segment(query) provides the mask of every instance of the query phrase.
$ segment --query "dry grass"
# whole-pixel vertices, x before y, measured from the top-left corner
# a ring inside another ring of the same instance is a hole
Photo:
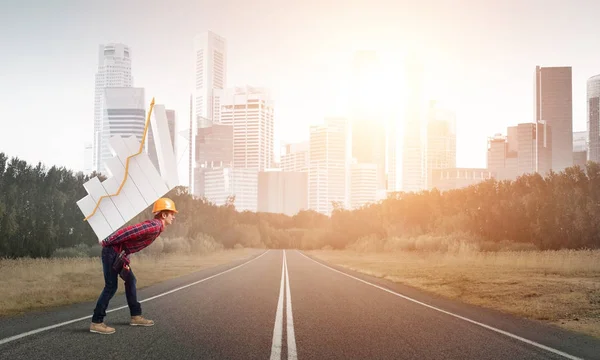
[[[465,302],[499,310],[525,317],[554,323],[562,327],[591,335],[600,338],[600,251],[566,251],[481,252],[467,251],[450,253],[428,252],[369,253],[350,251],[335,251],[320,250],[308,252],[319,259],[357,271],[411,286]]]
[[[96,300],[104,285],[101,260],[97,258],[41,259],[18,259],[14,260],[0,259],[0,289],[0,316],[17,314],[32,310]],[[160,282],[206,268],[247,258],[261,250],[251,249],[237,249],[235,250],[218,250],[214,252],[190,255],[168,254],[133,254],[132,259],[132,268],[136,276],[138,289]],[[124,292],[123,280],[119,280],[119,294]]]

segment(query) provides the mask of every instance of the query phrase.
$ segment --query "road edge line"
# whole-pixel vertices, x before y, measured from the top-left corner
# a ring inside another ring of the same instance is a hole
[[[82,317],[36,329],[6,338],[0,340],[0,345],[2,345],[19,339],[36,334],[49,330],[71,324],[80,321],[92,318],[92,314],[88,316]],[[186,288],[211,279],[234,270],[247,264],[261,257],[271,250],[267,250],[258,256],[251,259],[241,264],[217,274],[211,276],[187,285],[176,288],[166,292],[140,301],[140,303],[152,300],[163,296]],[[106,311],[108,313],[128,308],[128,304],[117,308]]]
[[[495,332],[520,341],[555,354],[559,355],[571,360],[584,360],[583,358],[577,357],[564,352],[522,337],[511,333],[474,320],[468,318],[433,306],[383,287],[369,282],[338,270],[315,260],[299,251],[298,251],[301,255],[314,262],[324,267],[361,282],[379,289],[407,300],[434,310],[474,324]]]

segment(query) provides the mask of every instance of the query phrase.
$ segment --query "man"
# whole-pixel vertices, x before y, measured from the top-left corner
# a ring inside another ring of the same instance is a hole
[[[122,277],[125,283],[125,291],[131,317],[130,326],[152,326],[155,322],[142,317],[141,304],[137,301],[136,288],[136,279],[130,266],[129,254],[137,252],[150,245],[163,231],[166,226],[171,225],[177,212],[174,202],[167,198],[160,198],[154,203],[153,208],[154,219],[146,221],[120,229],[102,241],[102,260],[105,285],[95,307],[89,332],[104,334],[111,334],[115,332],[114,328],[108,326],[103,322],[109,302],[116,292],[118,284],[118,276]]]

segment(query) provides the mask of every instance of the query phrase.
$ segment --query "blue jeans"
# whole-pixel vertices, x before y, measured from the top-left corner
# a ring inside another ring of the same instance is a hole
[[[97,323],[102,323],[105,316],[110,301],[117,291],[119,273],[112,269],[112,265],[118,254],[112,247],[106,247],[102,249],[102,261],[105,284],[104,288],[98,299],[92,318],[92,322]],[[137,316],[142,314],[141,305],[137,300],[136,287],[136,279],[131,269],[128,271],[124,269],[120,274],[125,282],[125,290],[127,301],[130,311],[130,316]]]

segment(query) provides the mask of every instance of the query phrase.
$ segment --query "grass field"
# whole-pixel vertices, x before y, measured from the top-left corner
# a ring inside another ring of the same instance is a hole
[[[100,257],[92,258],[16,259],[0,259],[0,289],[0,316],[19,314],[31,310],[40,309],[88,301],[95,301],[104,287],[104,282]],[[234,250],[221,250],[203,254],[191,255],[172,254],[156,255],[135,254],[132,258],[132,268],[136,276],[138,289],[173,278],[191,273],[206,268],[247,258],[264,250],[250,249],[236,249]],[[117,294],[124,293],[123,281],[119,279],[119,289]]]
[[[588,334],[600,338],[600,250],[588,251],[566,251],[475,252],[471,251],[455,253],[427,252],[368,252],[319,250],[306,252],[321,260],[360,272],[418,288],[453,299],[555,324],[564,328]]]

